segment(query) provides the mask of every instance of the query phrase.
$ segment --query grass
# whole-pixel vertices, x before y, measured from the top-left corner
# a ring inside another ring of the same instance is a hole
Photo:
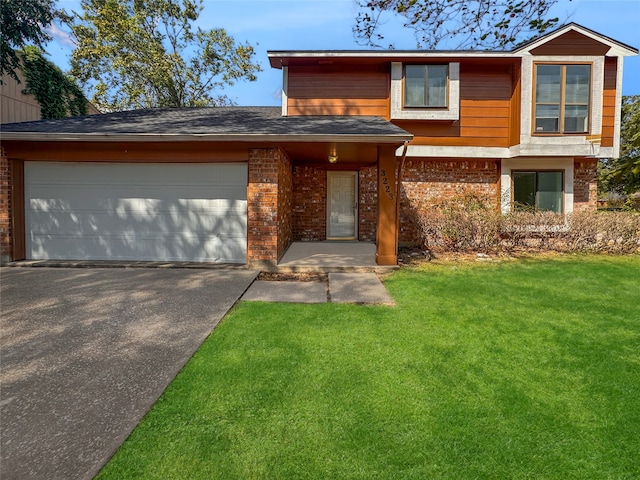
[[[640,476],[640,256],[616,257],[579,256],[511,261],[495,264],[434,264],[399,271],[385,282],[398,306],[312,305],[242,303],[220,324],[97,478],[274,479],[634,479]]]

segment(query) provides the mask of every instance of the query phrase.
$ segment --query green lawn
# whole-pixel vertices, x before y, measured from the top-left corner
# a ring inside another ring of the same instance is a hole
[[[310,305],[242,303],[221,323],[101,473],[99,478],[218,479],[525,479],[640,479],[640,256],[617,257],[569,256],[559,258],[518,260],[499,263],[448,263],[398,271],[385,282],[398,306]]]

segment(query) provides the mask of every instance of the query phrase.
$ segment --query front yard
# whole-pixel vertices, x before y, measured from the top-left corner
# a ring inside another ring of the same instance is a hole
[[[229,313],[97,478],[219,479],[331,479],[490,479],[632,479],[640,476],[640,255],[622,257],[571,256],[486,263],[447,262],[400,270],[385,281],[398,306],[314,305],[242,303]]]

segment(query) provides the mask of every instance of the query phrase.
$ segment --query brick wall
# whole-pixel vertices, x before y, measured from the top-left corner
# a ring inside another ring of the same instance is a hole
[[[595,210],[597,207],[597,159],[583,158],[574,160],[574,211],[587,210]]]
[[[0,147],[0,264],[11,260],[12,248],[11,213],[11,208],[10,201],[11,193],[10,178],[11,174],[10,169],[10,164],[5,152],[4,148]]]
[[[290,203],[291,167],[288,158],[278,149],[250,149],[249,154],[247,201],[248,205],[248,238],[247,263],[266,263],[275,265],[288,246],[291,238],[291,225]]]
[[[376,166],[362,168],[359,172],[359,222],[358,235],[360,241],[376,242],[376,231],[378,212],[377,183],[377,170]]]
[[[291,162],[282,151],[277,150],[278,172],[278,201],[277,220],[278,224],[277,253],[278,260],[282,257],[290,245],[292,240],[292,171]]]
[[[310,166],[294,166],[293,171],[293,193],[292,198],[293,230],[292,235],[293,241],[321,241],[326,239],[326,210],[327,188],[327,169]]]
[[[311,166],[296,166],[293,170],[293,241],[326,241],[327,169]],[[358,175],[359,193],[359,211],[358,240],[374,242],[376,238],[376,230],[378,210],[377,199],[377,170],[375,166],[361,168]]]
[[[487,195],[496,202],[496,208],[498,208],[499,177],[500,169],[498,160],[483,160],[449,159],[438,160],[414,158],[405,160],[402,177],[400,225],[400,243],[414,243],[416,239],[416,230],[412,223],[412,212],[417,208],[428,208],[429,204],[440,198],[450,197],[464,190],[470,190],[477,193]]]

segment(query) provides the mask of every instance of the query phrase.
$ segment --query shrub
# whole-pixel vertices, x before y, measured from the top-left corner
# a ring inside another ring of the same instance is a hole
[[[640,250],[640,213],[634,212],[581,211],[566,215],[550,212],[516,211],[502,216],[489,196],[466,190],[449,197],[436,200],[428,204],[424,202],[412,202],[412,219],[417,228],[423,248],[462,252],[467,251],[486,252],[491,250],[508,251],[515,249],[598,252],[605,253],[632,253]]]
[[[628,196],[622,208],[626,211],[631,211],[640,212],[640,192],[638,192]]]
[[[587,251],[607,253],[634,253],[640,248],[640,213],[634,212],[603,212],[581,211],[568,215],[569,230],[564,234],[566,242],[565,249],[571,251]]]
[[[503,250],[508,250],[516,247],[523,248],[549,249],[552,243],[554,238],[556,238],[568,229],[566,221],[565,215],[552,212],[520,211],[516,211],[502,216],[501,225],[501,236],[502,240],[500,245]]]
[[[418,230],[423,247],[429,248],[440,247],[452,251],[478,250],[485,251],[496,247],[500,240],[500,215],[495,206],[491,204],[489,196],[470,191],[464,190],[451,197],[438,199],[428,204],[414,205],[413,218]]]

